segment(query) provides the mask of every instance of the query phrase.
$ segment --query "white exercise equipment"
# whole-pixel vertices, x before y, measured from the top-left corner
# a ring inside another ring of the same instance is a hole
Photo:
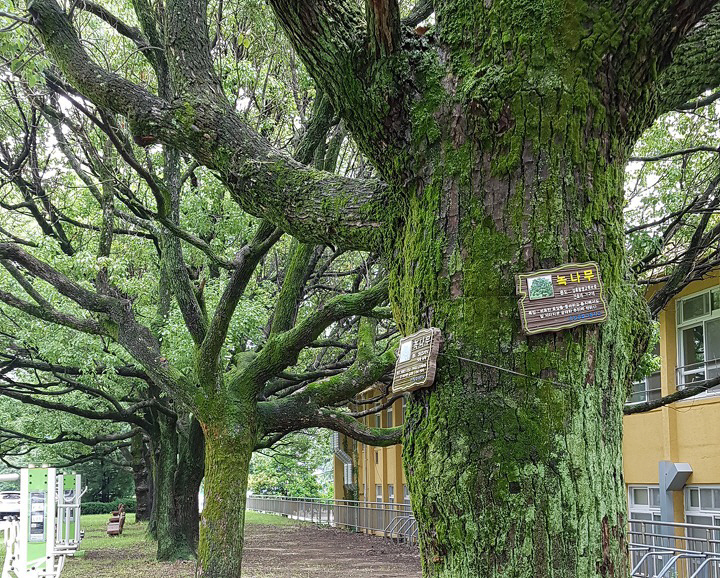
[[[6,551],[1,578],[59,578],[67,556],[76,554],[83,535],[80,528],[81,492],[81,476],[74,473],[58,473],[55,467],[31,467],[20,470],[19,474],[0,474],[0,481],[20,481],[20,517],[0,521],[0,528],[3,532]]]

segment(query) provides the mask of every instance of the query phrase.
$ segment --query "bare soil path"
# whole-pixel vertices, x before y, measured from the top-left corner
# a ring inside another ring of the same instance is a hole
[[[301,523],[277,516],[247,512],[244,562],[242,578],[421,578],[418,549],[396,544],[383,538]],[[113,539],[105,534],[106,515],[94,516],[82,516],[86,537],[82,544],[85,554],[82,558],[68,559],[62,578],[193,578],[195,574],[195,562],[158,563],[154,560],[155,544],[145,538],[146,524],[132,524],[132,516],[127,523],[122,536]]]
[[[419,578],[421,574],[417,549],[395,544],[391,541],[380,537],[352,533],[331,528],[315,526],[247,526],[242,576],[249,578]]]

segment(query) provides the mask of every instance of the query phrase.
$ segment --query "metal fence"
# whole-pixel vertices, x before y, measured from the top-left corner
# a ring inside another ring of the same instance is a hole
[[[632,570],[631,576],[637,578],[720,578],[720,527],[691,524],[630,520],[628,540]]]
[[[252,495],[247,498],[247,510],[278,514],[294,519],[332,526],[354,531],[362,531],[382,535],[395,541],[413,545],[417,543],[418,533],[417,523],[413,515],[410,505],[405,504],[310,498],[296,498],[280,496]]]

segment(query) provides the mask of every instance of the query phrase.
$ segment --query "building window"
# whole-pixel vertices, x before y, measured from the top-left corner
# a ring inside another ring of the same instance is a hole
[[[630,393],[627,400],[626,405],[631,405],[656,400],[661,398],[661,381],[660,372],[656,372],[641,380],[637,381],[632,384]]]
[[[375,427],[379,428],[382,427],[381,423],[381,419],[382,415],[381,411],[378,411],[375,415]]]
[[[630,518],[628,541],[634,544],[656,546],[660,544],[658,536],[663,533],[652,524],[646,522],[660,521],[661,517],[659,501],[659,486],[628,486],[629,520]],[[648,576],[655,576],[662,568],[663,564],[662,560],[651,557],[643,559],[644,552],[640,550],[631,550],[631,563],[633,567],[642,562],[641,572]]]
[[[629,510],[631,515],[630,519],[649,520],[655,519],[644,514],[651,513],[660,512],[659,495],[659,486],[629,486]],[[633,514],[639,514],[634,518]]]
[[[686,486],[685,491],[685,519],[687,523],[705,526],[705,528],[687,528],[688,538],[695,538],[688,541],[688,548],[699,551],[720,553],[720,486]],[[715,526],[719,530],[711,530],[706,526]]]
[[[392,427],[394,426],[393,419],[393,408],[392,403],[387,409],[387,414],[386,418],[387,424],[386,422],[386,427]]]
[[[408,488],[406,484],[403,484],[403,501],[405,505],[410,506],[411,506],[411,501],[410,494]]]
[[[394,485],[392,484],[388,484],[387,489],[388,487],[388,502],[390,503],[394,503]]]
[[[716,516],[720,517],[720,486],[689,486],[685,488],[685,496],[686,512],[716,512]],[[693,523],[701,523],[699,522],[690,522]]]
[[[383,501],[383,496],[382,485],[380,484],[376,484],[376,502],[378,503],[382,503]]]
[[[678,300],[676,305],[678,356],[677,381],[678,387],[695,382],[711,379],[720,375],[720,287]],[[720,386],[707,391],[720,392]]]
[[[375,464],[379,464],[379,452],[377,449],[375,452]]]

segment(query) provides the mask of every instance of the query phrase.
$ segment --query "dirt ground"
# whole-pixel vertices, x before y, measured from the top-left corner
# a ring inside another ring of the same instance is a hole
[[[291,526],[283,527],[258,525],[247,527],[243,565],[243,576],[249,578],[312,578],[316,577],[335,578],[419,578],[421,574],[418,552],[416,548],[395,544],[391,541],[380,537],[357,534],[325,527],[307,526]]]
[[[248,512],[245,530],[245,549],[243,563],[243,578],[421,578],[418,549],[399,545],[383,538],[295,522],[282,517]],[[68,560],[62,578],[193,578],[195,574],[195,562],[162,563],[155,560],[155,544],[145,538],[146,524],[126,523],[123,535],[116,538],[109,538],[105,532],[106,516],[84,516],[86,535],[83,544],[84,556]]]

